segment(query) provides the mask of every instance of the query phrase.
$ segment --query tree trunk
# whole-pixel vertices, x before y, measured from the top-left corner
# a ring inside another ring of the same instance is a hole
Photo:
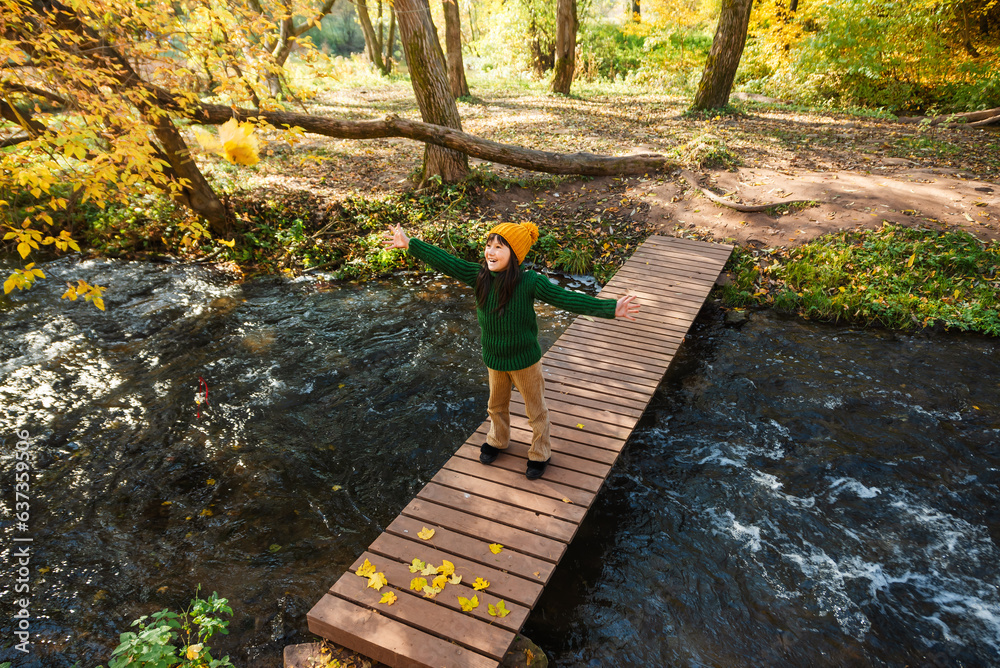
[[[390,21],[388,41],[385,53],[385,68],[384,73],[386,77],[390,74],[393,65],[396,31],[396,15],[394,7],[390,6]]]
[[[797,12],[798,2],[798,0],[790,0],[789,7],[789,13],[793,14]]]
[[[974,58],[979,58],[980,54],[975,48],[972,42],[972,36],[967,6],[964,3],[960,5],[963,23],[963,44],[964,48],[969,55]]]
[[[395,4],[401,38],[412,84],[422,118],[425,122],[461,130],[461,122],[456,103],[450,89],[446,73],[444,55],[430,13],[428,0],[396,0]],[[445,183],[455,182],[464,178],[468,171],[468,160],[466,154],[429,144],[425,150],[421,188],[433,177],[438,176]]]
[[[465,74],[462,53],[461,29],[460,12],[457,0],[442,0],[444,14],[446,37],[448,76],[452,94],[455,98],[466,97],[470,94]]]
[[[386,68],[382,58],[382,46],[376,35],[368,13],[366,0],[357,0],[355,6],[359,22],[361,26],[365,42],[365,52],[368,59],[373,64],[384,74],[386,74]]]
[[[222,238],[228,233],[225,207],[191,157],[187,146],[173,122],[167,115],[160,113],[154,118],[149,114],[144,114],[145,121],[154,127],[154,133],[161,146],[175,178],[184,186],[173,198],[208,220],[211,233],[218,238]]]
[[[636,23],[641,23],[641,11],[640,0],[631,0],[630,5],[631,5],[630,20]]]
[[[308,114],[250,109],[235,109],[229,106],[202,104],[190,117],[194,122],[211,125],[219,125],[234,117],[240,120],[259,118],[277,127],[299,127],[309,133],[344,139],[369,139],[389,137],[403,137],[449,149],[460,154],[540,172],[559,174],[577,174],[597,176],[641,174],[660,170],[673,169],[676,165],[664,156],[656,154],[639,154],[617,157],[585,153],[563,154],[503,144],[482,138],[451,128],[401,118],[391,115],[382,120],[350,121]]]
[[[554,73],[551,85],[552,92],[569,95],[575,67],[576,34],[578,26],[576,6],[576,0],[558,0],[557,9],[557,25],[556,48],[554,67]]]
[[[721,108],[727,105],[736,72],[745,46],[752,3],[752,0],[722,0],[719,22],[692,108],[698,110]]]

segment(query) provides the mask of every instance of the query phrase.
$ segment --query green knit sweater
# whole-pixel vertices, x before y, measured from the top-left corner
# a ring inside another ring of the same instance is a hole
[[[533,271],[523,270],[515,290],[502,315],[495,312],[498,296],[495,282],[484,306],[476,309],[481,331],[481,342],[484,362],[488,368],[500,371],[513,371],[527,368],[541,359],[542,354],[538,339],[538,329],[533,305],[535,298],[570,312],[606,318],[615,318],[616,300],[597,298],[566,290],[552,283],[548,278]],[[408,252],[437,270],[474,288],[480,265],[457,258],[439,248],[417,239],[410,239]]]

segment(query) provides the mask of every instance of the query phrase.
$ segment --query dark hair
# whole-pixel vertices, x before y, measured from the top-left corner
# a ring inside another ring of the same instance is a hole
[[[495,311],[502,316],[506,306],[512,296],[521,276],[520,267],[517,257],[507,240],[497,233],[490,233],[486,240],[487,244],[497,239],[510,250],[510,260],[505,270],[497,276],[498,286],[498,299]],[[477,307],[484,308],[492,288],[492,284],[494,279],[484,259],[476,279],[475,290]]]

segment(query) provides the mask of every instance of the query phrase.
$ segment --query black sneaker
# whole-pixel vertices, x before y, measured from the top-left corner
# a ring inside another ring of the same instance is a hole
[[[500,452],[499,449],[484,443],[481,447],[480,462],[486,465],[492,464],[497,458]]]
[[[549,461],[550,460],[540,461],[533,461],[529,460],[527,463],[526,472],[526,477],[530,480],[535,480],[541,478]]]

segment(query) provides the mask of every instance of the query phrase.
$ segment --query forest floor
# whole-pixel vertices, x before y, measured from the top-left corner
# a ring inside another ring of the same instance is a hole
[[[473,98],[458,102],[464,130],[487,139],[551,151],[623,155],[650,151],[670,156],[702,178],[702,185],[745,204],[778,203],[788,200],[811,200],[812,205],[784,207],[764,213],[743,213],[711,202],[686,184],[679,172],[620,178],[560,177],[471,160],[473,167],[487,167],[496,178],[472,194],[471,205],[454,215],[485,220],[534,220],[544,229],[547,220],[561,218],[592,230],[639,222],[662,233],[762,247],[794,246],[841,229],[879,227],[884,221],[939,230],[964,230],[985,241],[1000,239],[1000,129],[942,129],[903,124],[881,118],[749,103],[736,114],[714,117],[685,115],[688,100],[666,94],[640,93],[618,86],[574,83],[574,97],[548,95],[542,82],[471,79]],[[340,199],[353,192],[373,196],[410,189],[423,152],[422,144],[397,138],[362,141],[308,137],[294,148],[280,141],[265,148],[265,156],[252,179],[252,185],[308,190],[320,199]],[[308,104],[310,112],[355,119],[377,118],[389,113],[420,119],[410,87],[405,79],[319,92]]]

